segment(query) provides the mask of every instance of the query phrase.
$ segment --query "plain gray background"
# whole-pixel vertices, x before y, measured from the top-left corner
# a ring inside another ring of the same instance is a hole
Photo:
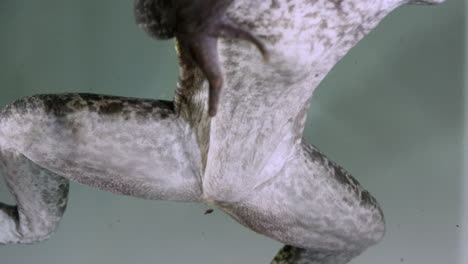
[[[387,231],[384,241],[368,250],[351,263],[358,264],[390,264],[401,263],[422,264],[457,263],[460,235],[466,226],[460,220],[463,210],[462,196],[463,58],[463,0],[451,0],[440,6],[404,6],[390,15],[334,68],[315,93],[304,136],[330,157],[348,170],[378,199],[386,215]],[[0,0],[0,107],[22,96],[43,93],[87,92],[137,97],[171,99],[177,78],[177,63],[172,41],[159,42],[150,39],[134,25],[131,0],[116,0]],[[49,241],[34,245],[14,245],[0,246],[0,264],[59,264],[198,263],[268,263],[280,248],[280,244],[246,229],[218,210],[210,215],[202,215],[207,208],[203,205],[158,201],[147,201],[114,195],[72,183],[69,206],[58,231]],[[4,202],[13,202],[4,185],[0,182],[0,199]]]

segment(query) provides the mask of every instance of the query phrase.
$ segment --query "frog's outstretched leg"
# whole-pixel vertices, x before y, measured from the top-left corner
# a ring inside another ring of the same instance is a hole
[[[23,155],[13,150],[0,149],[0,153],[1,167],[6,183],[17,202],[17,206],[12,206],[0,203],[0,244],[17,243],[23,244],[37,242],[47,239],[57,228],[60,220],[66,208],[69,184],[68,180],[52,172],[42,168],[35,164]]]
[[[0,114],[0,171],[16,201],[17,205],[11,206],[0,203],[0,244],[17,243],[32,243],[47,239],[57,227],[67,204],[68,184],[70,180],[115,193],[156,200],[199,201],[200,191],[198,156],[190,130],[177,116],[173,109],[173,102],[84,94],[64,94],[60,95],[40,95],[22,98],[7,106]]]

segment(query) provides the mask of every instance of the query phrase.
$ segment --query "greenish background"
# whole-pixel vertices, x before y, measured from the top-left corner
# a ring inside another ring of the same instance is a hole
[[[356,264],[382,264],[407,263],[416,264],[463,263],[458,258],[460,235],[467,226],[460,220],[463,213],[463,177],[462,168],[464,4],[462,0],[451,0],[440,6],[404,6],[390,15],[334,68],[315,93],[304,136],[350,172],[377,197],[383,208],[388,223],[385,240],[352,262]],[[172,99],[178,70],[172,41],[159,42],[150,39],[134,25],[131,0],[28,0],[0,0],[0,107],[22,96],[43,93],[87,92],[137,97]],[[268,263],[280,247],[279,243],[249,231],[218,210],[210,215],[202,215],[207,208],[203,205],[158,201],[147,201],[114,195],[72,183],[69,206],[57,233],[48,241],[34,245],[0,245],[0,264],[98,263],[102,264],[155,263]],[[4,202],[13,202],[2,182],[0,183],[0,199]]]

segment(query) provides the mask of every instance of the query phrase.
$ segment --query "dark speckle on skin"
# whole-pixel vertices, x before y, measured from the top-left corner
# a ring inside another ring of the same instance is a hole
[[[52,113],[58,117],[63,117],[70,113],[74,111],[74,108],[66,107],[74,98],[60,95],[55,96],[51,95],[40,95],[35,97],[41,101],[42,101],[44,108],[47,113]],[[26,103],[28,104],[27,108],[32,109],[37,109],[38,105],[33,103],[40,103],[39,101],[33,101],[34,97],[30,97]],[[74,107],[82,107],[80,106],[74,105]],[[28,103],[30,100],[32,103]],[[16,101],[21,102],[22,100]]]
[[[348,176],[345,171],[339,168],[335,168],[335,179],[339,181],[340,183],[345,184],[349,184],[350,182],[350,180]]]
[[[17,206],[12,206],[1,203],[0,204],[0,209],[1,209],[3,213],[5,213],[10,217],[16,221],[14,222],[17,222],[19,218],[19,214]]]
[[[342,12],[342,7],[341,7],[343,0],[330,0],[334,5],[337,11],[338,10],[341,14]]]
[[[113,96],[90,94],[47,94],[21,98],[5,108],[1,116],[3,119],[15,113],[22,114],[28,113],[32,114],[41,109],[47,113],[59,118],[64,118],[68,115],[77,113],[83,111],[90,113],[96,113],[101,116],[106,116],[121,117],[127,120],[134,116],[137,118],[142,117],[153,116],[157,119],[166,119],[175,114],[174,106],[173,102],[160,100],[142,99]]]
[[[305,148],[307,152],[311,157],[312,159],[310,160],[315,161],[321,163],[325,162],[324,161],[324,155],[316,148],[309,145],[306,145],[306,148]]]
[[[300,252],[305,250],[299,248],[288,245],[286,245],[280,250],[271,263],[272,264],[283,264],[294,263],[297,259],[299,256]]]
[[[123,102],[111,102],[113,103],[106,104],[99,108],[99,113],[106,114],[113,114],[120,113],[124,107],[125,106],[121,103]]]
[[[168,113],[164,112],[161,112],[160,117],[163,119],[165,119],[169,116]]]
[[[271,9],[275,9],[280,8],[280,4],[279,4],[278,0],[272,0],[271,3],[270,7]]]
[[[361,206],[376,206],[377,202],[375,198],[367,191],[363,189],[358,181],[345,170],[343,168],[329,160],[329,159],[316,148],[310,145],[306,145],[305,149],[310,156],[312,161],[319,163],[324,164],[333,171],[332,177],[341,185],[347,186],[348,190],[356,195],[360,200]]]
[[[376,200],[375,199],[368,191],[364,190],[361,193],[361,205],[374,205],[376,204]]]

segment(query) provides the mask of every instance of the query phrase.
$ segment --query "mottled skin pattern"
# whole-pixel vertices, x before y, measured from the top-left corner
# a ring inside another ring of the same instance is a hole
[[[135,15],[137,24],[151,36],[160,39],[170,38],[176,36],[182,46],[189,51],[190,57],[200,68],[209,82],[209,107],[208,112],[211,117],[216,115],[223,84],[221,69],[218,62],[217,45],[217,39],[222,36],[224,37],[244,39],[251,42],[256,45],[266,60],[268,59],[268,55],[263,43],[248,31],[243,29],[231,21],[225,14],[227,7],[231,4],[232,0],[135,0],[134,5]]]
[[[268,47],[271,62],[265,63],[255,45],[230,38],[218,40],[217,50],[203,50],[211,46],[200,46],[200,52],[219,55],[211,64],[202,65],[194,57],[193,50],[182,42],[190,42],[193,36],[180,36],[173,22],[182,17],[172,15],[177,1],[162,1],[160,13],[154,13],[154,23],[149,23],[152,32],[162,37],[176,36],[180,62],[180,77],[174,102],[85,94],[41,95],[23,98],[7,106],[0,115],[0,169],[17,202],[16,206],[0,204],[0,243],[32,243],[47,239],[56,228],[66,207],[69,179],[115,193],[150,199],[200,202],[219,207],[249,229],[287,244],[272,262],[286,264],[344,264],[382,239],[384,232],[383,215],[375,199],[350,174],[301,138],[312,92],[337,61],[392,10],[409,1],[393,0],[280,0],[263,1],[241,0],[219,2],[226,10],[224,15],[256,36]],[[224,89],[222,100],[213,119],[208,112],[209,80],[203,67],[219,67]],[[411,3],[437,3],[433,1],[412,1]],[[195,13],[186,19],[200,19]]]

